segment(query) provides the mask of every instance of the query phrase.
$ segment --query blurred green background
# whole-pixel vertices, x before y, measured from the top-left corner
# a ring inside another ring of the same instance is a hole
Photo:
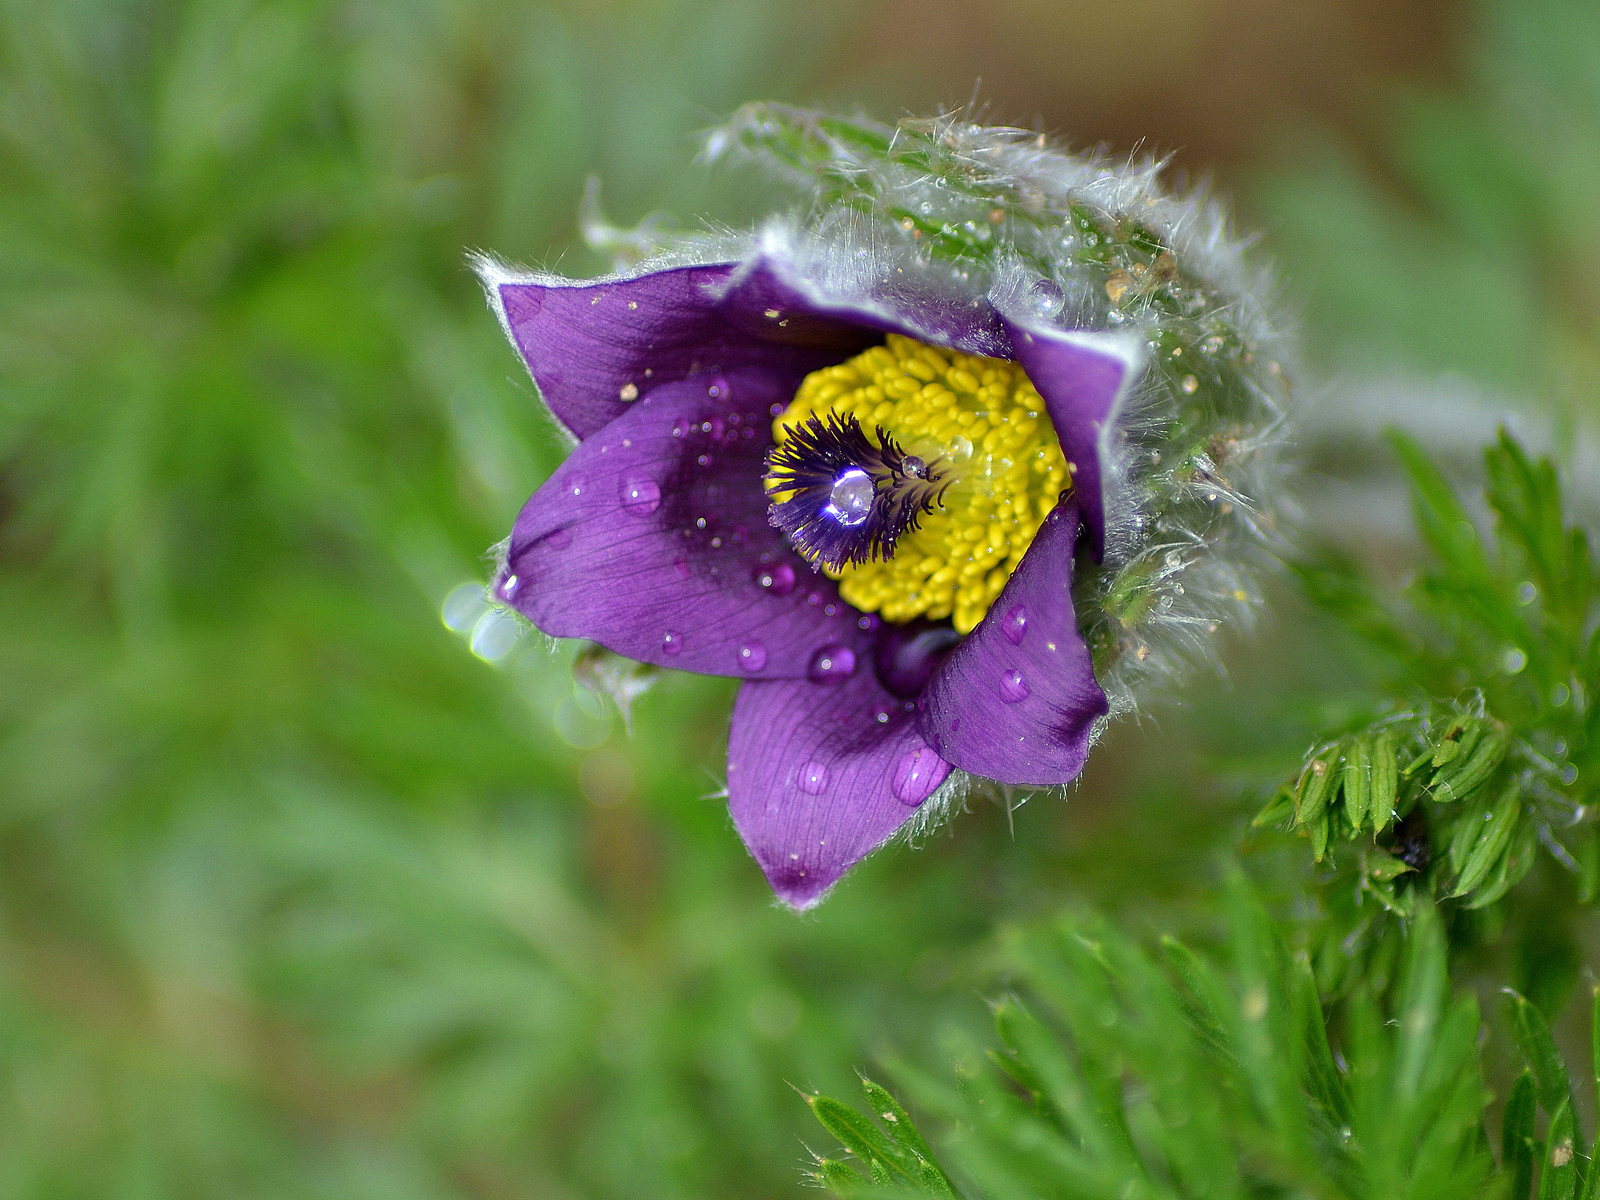
[[[1229,683],[1198,679],[1183,704],[1114,731],[1067,803],[1040,800],[1013,814],[980,804],[922,847],[878,854],[805,918],[777,910],[717,801],[730,683],[674,676],[636,705],[632,734],[572,686],[572,646],[507,641],[459,593],[562,451],[462,258],[469,247],[580,275],[605,268],[575,232],[585,178],[600,175],[612,218],[749,216],[772,199],[757,181],[696,167],[694,133],[751,97],[896,114],[984,100],[988,119],[1046,128],[1078,146],[1175,150],[1174,179],[1212,175],[1279,263],[1311,348],[1303,479],[1339,501],[1317,513],[1401,517],[1372,436],[1381,418],[1408,421],[1446,450],[1508,406],[1581,462],[1600,389],[1600,22],[1591,5],[1541,0],[1475,9],[1438,0],[823,1],[807,5],[669,0],[4,1],[0,6],[0,1195],[23,1197],[778,1197],[798,1195],[805,1142],[826,1141],[788,1084],[840,1092],[887,1047],[937,1055],[938,1030],[981,1029],[1002,968],[995,929],[1076,900],[1122,915],[1136,930],[1207,925],[1218,865],[1252,808],[1243,793],[1275,778],[1368,667],[1281,586],[1265,633],[1228,647]],[[1293,648],[1321,638],[1315,675]]]

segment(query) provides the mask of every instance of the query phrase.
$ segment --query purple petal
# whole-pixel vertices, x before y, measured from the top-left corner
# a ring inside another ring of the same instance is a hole
[[[872,329],[840,317],[794,323],[787,315],[765,316],[771,304],[762,296],[730,286],[733,264],[676,268],[625,279],[585,283],[550,277],[513,277],[486,263],[480,263],[490,295],[551,412],[579,439],[588,438],[626,410],[633,398],[655,386],[697,374],[757,365],[796,372],[796,377],[846,358],[878,340]]]
[[[735,826],[781,900],[795,909],[811,908],[850,867],[893,835],[944,780],[951,768],[920,737],[913,712],[879,686],[869,663],[859,660],[852,674],[835,684],[796,680],[751,682],[740,689],[733,711],[728,754],[729,805]]]
[[[1125,334],[1028,328],[1006,320],[1017,361],[1041,395],[1068,462],[1074,464],[1074,487],[1090,537],[1091,553],[1098,562],[1104,553],[1105,526],[1102,467],[1107,450],[1106,439],[1118,408],[1142,370],[1146,358],[1142,341]]]
[[[648,388],[695,374],[755,365],[805,373],[853,356],[889,331],[991,357],[1011,357],[1006,328],[986,301],[967,299],[896,276],[851,295],[830,294],[774,248],[749,263],[672,268],[623,279],[583,282],[551,276],[514,276],[487,260],[478,265],[507,332],[522,355],[552,413],[580,440],[600,430]]]
[[[902,334],[923,342],[952,347],[966,353],[1008,359],[1013,355],[1008,329],[987,300],[951,294],[937,281],[918,281],[897,273],[864,284],[847,294],[831,291],[807,269],[774,247],[735,274],[722,307],[731,321],[766,338],[803,336],[813,344],[839,321],[852,328]]]
[[[1109,711],[1106,697],[1094,678],[1089,651],[1079,634],[1070,596],[1073,555],[1080,512],[1070,497],[1054,509],[982,623],[942,663],[918,703],[921,731],[944,758],[968,772],[1011,784],[1056,785],[1075,779],[1084,765],[1094,720]]]
[[[812,572],[769,526],[761,469],[771,441],[771,406],[787,402],[799,380],[789,373],[749,369],[670,383],[648,393],[597,435],[581,443],[524,507],[516,522],[496,593],[553,637],[587,637],[628,658],[696,672],[759,678],[802,678],[825,646],[840,645],[866,660],[875,623],[839,599],[835,583]]]

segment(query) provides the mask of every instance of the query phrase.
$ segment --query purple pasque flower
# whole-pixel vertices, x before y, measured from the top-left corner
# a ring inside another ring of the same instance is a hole
[[[1107,705],[1073,610],[1071,584],[1078,548],[1097,558],[1106,537],[1102,469],[1106,432],[1143,363],[1141,338],[1056,328],[997,299],[903,276],[832,285],[782,238],[768,238],[743,259],[660,269],[592,282],[513,273],[486,259],[477,264],[491,299],[553,415],[578,442],[573,452],[520,511],[494,583],[495,594],[550,636],[586,638],[640,662],[744,679],[733,709],[726,772],[733,823],[782,901],[799,910],[815,905],[848,868],[948,795],[962,772],[1007,784],[1056,786],[1076,778]],[[929,346],[1018,363],[1041,397],[1073,476],[985,616],[964,637],[947,621],[886,622],[845,602],[834,580],[813,568],[892,555],[897,538],[939,504],[943,466],[908,455],[886,432],[817,420],[775,452],[773,425],[809,374],[849,359],[895,333]]]

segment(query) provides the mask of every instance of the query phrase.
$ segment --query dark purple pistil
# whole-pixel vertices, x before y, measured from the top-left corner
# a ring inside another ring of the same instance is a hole
[[[919,696],[946,655],[963,639],[948,622],[934,622],[920,619],[905,625],[884,625],[876,641],[873,657],[874,672],[883,688],[900,699],[914,699]]]
[[[765,482],[768,494],[785,496],[769,506],[769,520],[810,564],[835,569],[893,555],[897,539],[916,528],[921,516],[938,506],[948,482],[946,472],[916,456],[907,454],[882,427],[875,428],[876,442],[864,433],[855,417],[828,413],[824,419],[814,416],[791,430],[787,440],[769,454]]]

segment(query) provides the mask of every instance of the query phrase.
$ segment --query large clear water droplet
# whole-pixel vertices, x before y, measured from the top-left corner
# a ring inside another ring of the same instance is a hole
[[[833,483],[826,512],[841,524],[851,528],[865,522],[872,512],[875,495],[875,489],[871,478],[864,470],[852,467],[843,472]]]
[[[738,649],[737,654],[738,664],[742,670],[753,673],[761,670],[767,662],[767,650],[761,642],[754,640],[743,643]]]
[[[896,764],[891,777],[891,790],[897,799],[910,806],[919,806],[933,792],[940,778],[938,769],[941,761],[931,748],[924,745],[904,755]]]
[[[1000,628],[1007,641],[1014,645],[1020,645],[1026,636],[1028,620],[1025,608],[1021,603],[1011,607],[1001,619]]]
[[[620,497],[624,511],[637,516],[645,516],[654,512],[659,506],[661,494],[660,488],[655,480],[647,476],[634,476],[623,479],[620,488]]]
[[[832,773],[827,765],[812,759],[803,764],[797,773],[796,784],[800,790],[812,795],[819,795],[826,789]]]
[[[822,647],[814,653],[808,665],[807,674],[811,681],[822,684],[839,684],[849,678],[854,671],[856,664],[856,657],[853,651],[847,647],[836,643],[832,643]]]
[[[999,685],[1000,696],[1005,703],[1014,704],[1026,699],[1031,695],[1031,689],[1019,670],[1010,669],[1002,673]]]
[[[796,584],[796,577],[793,569],[788,563],[781,562],[771,565],[759,565],[754,572],[754,580],[759,587],[775,596],[785,596],[792,592]]]

